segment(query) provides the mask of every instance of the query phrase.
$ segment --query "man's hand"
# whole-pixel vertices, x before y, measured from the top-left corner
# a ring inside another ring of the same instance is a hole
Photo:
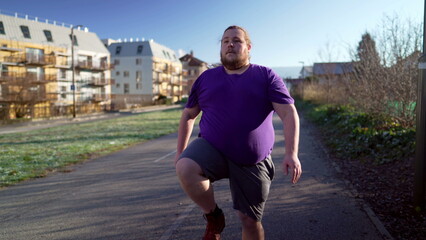
[[[301,164],[298,157],[296,156],[288,156],[286,155],[283,162],[283,172],[287,175],[289,174],[289,170],[292,171],[292,178],[291,180],[293,184],[297,183],[302,173],[302,169]]]
[[[174,165],[175,167],[179,159],[180,155],[180,153],[176,153],[174,159]]]

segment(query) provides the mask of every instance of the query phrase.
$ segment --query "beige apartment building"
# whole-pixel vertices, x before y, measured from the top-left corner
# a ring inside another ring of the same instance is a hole
[[[111,91],[110,80],[110,54],[96,34],[83,28],[16,14],[12,15],[0,14],[0,120],[19,118],[44,118],[72,114],[75,110],[77,114],[101,111],[109,108]],[[74,72],[72,66],[72,60],[74,60]]]

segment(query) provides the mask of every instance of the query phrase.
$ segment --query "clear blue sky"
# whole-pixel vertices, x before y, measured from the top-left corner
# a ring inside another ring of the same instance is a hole
[[[284,66],[300,66],[302,61],[307,65],[323,60],[319,54],[328,43],[336,61],[347,60],[347,48],[356,45],[365,31],[373,31],[380,24],[385,14],[390,15],[398,14],[402,18],[409,18],[418,23],[423,22],[424,0],[251,0],[140,0],[0,0],[0,10],[21,13],[36,17],[77,25],[82,24],[101,38],[123,39],[136,38],[154,39],[158,43],[165,45],[178,52],[193,50],[196,57],[210,63],[219,62],[219,41],[224,30],[227,26],[236,24],[245,27],[250,33],[253,43],[251,62],[271,67]]]

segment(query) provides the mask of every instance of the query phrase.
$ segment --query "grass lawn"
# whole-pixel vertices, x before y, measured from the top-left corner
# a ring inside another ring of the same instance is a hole
[[[21,133],[6,134],[0,135],[0,187],[11,185],[26,179],[41,177],[45,176],[48,172],[65,170],[65,166],[83,161],[96,156],[104,155],[131,146],[131,145],[172,133],[177,131],[181,110],[167,110],[169,111],[152,112],[126,117],[108,120],[102,120],[89,123],[85,123],[66,125]]]

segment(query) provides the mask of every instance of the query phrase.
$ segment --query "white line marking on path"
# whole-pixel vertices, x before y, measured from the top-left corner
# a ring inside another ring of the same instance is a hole
[[[167,154],[162,157],[158,158],[159,159],[154,160],[154,162],[158,162],[176,153],[176,150],[173,151]]]
[[[190,205],[186,207],[186,208],[174,222],[167,231],[163,233],[163,234],[159,240],[168,240],[172,234],[181,224],[184,220],[189,214],[195,206],[195,204],[190,204]]]

